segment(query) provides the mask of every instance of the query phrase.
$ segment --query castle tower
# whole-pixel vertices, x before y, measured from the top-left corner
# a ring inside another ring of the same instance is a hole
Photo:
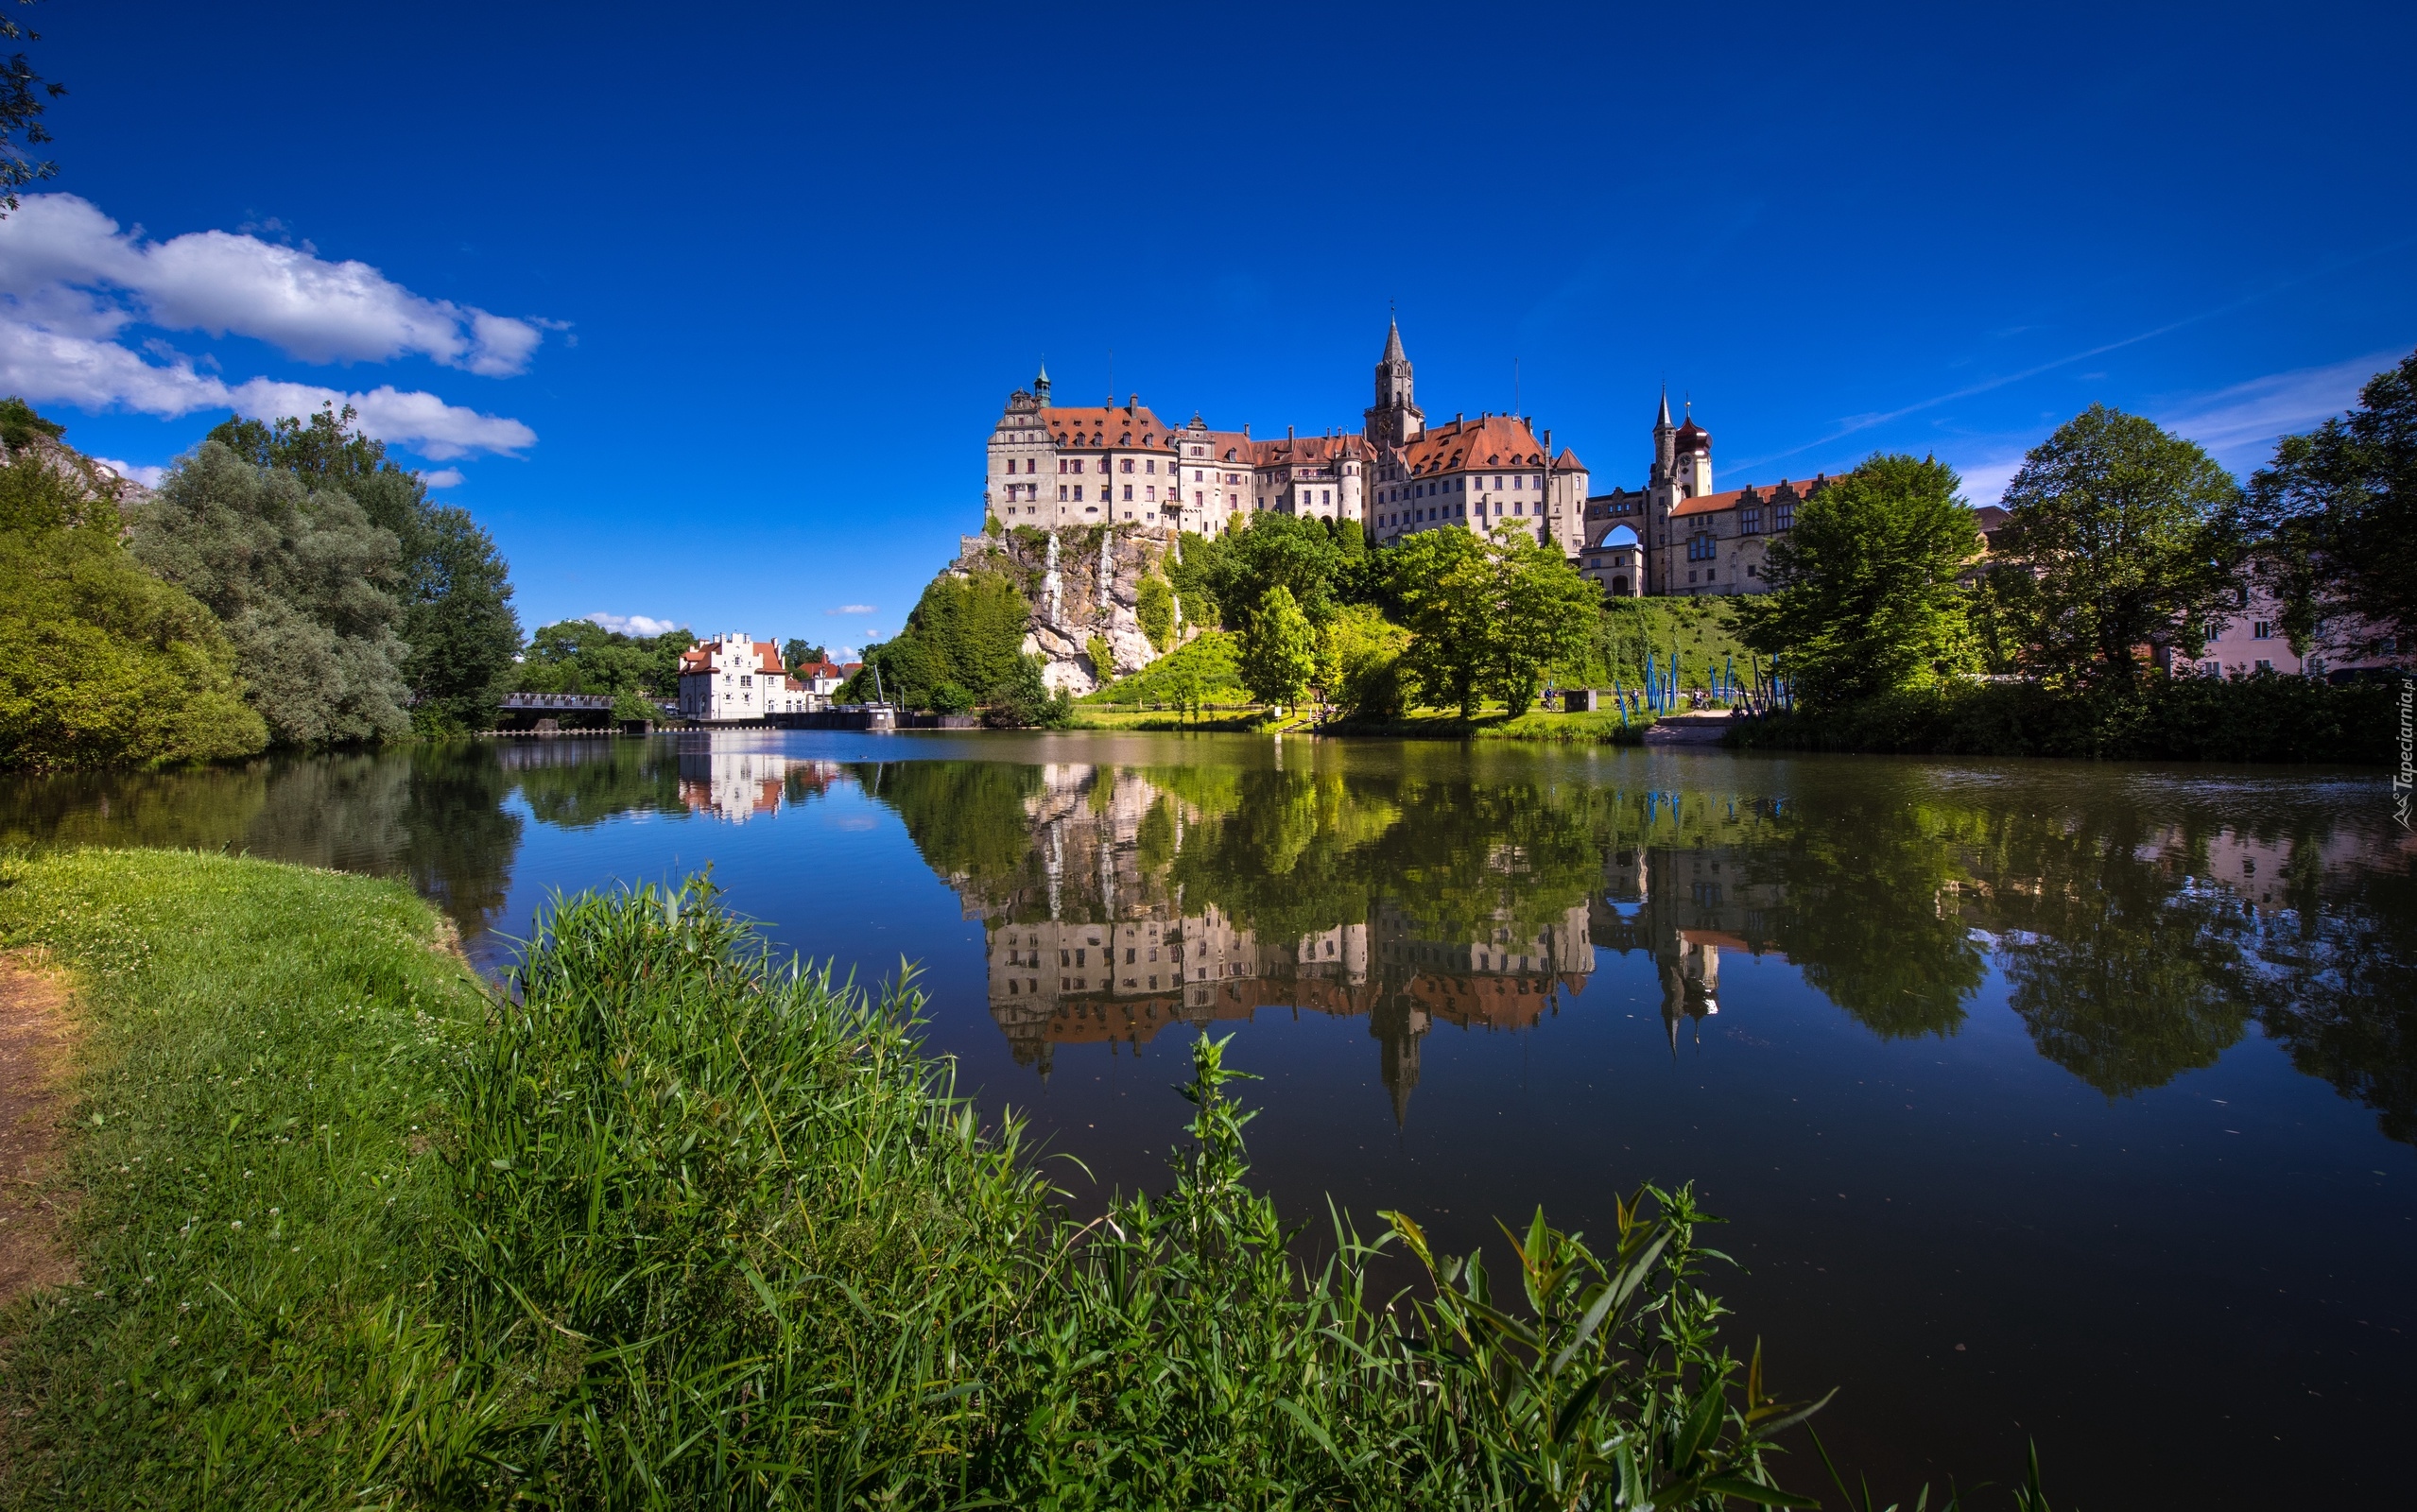
[[[1413,367],[1407,358],[1399,334],[1397,322],[1390,323],[1385,350],[1375,369],[1374,404],[1365,412],[1364,437],[1377,447],[1398,447],[1424,433],[1424,414],[1414,401]]]
[[[1033,385],[1033,391],[1042,408],[1049,408],[1051,385],[1044,363],[1041,365]]]
[[[1698,497],[1713,492],[1710,436],[1692,420],[1691,404],[1683,424],[1671,438],[1676,467],[1676,482],[1682,497]]]

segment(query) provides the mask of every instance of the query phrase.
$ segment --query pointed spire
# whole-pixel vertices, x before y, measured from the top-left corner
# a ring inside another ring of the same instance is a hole
[[[1667,405],[1666,384],[1662,387],[1659,411],[1656,425],[1656,429],[1667,429],[1673,427]]]
[[[1406,362],[1407,358],[1399,335],[1397,320],[1389,321],[1389,334],[1382,360],[1387,364]]]

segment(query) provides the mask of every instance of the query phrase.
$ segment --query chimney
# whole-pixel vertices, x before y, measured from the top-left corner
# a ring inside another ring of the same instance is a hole
[[[1129,396],[1128,412],[1132,413],[1137,409],[1138,402],[1138,396],[1136,392]]]
[[[1455,424],[1458,426],[1464,424],[1465,417],[1465,412],[1456,412]]]
[[[1247,421],[1243,427],[1242,433],[1246,440],[1250,439],[1250,424]]]
[[[1294,427],[1288,424],[1286,433],[1288,441],[1294,438]]]

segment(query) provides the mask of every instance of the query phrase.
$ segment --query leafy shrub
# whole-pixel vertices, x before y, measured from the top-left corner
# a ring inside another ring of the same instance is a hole
[[[961,685],[953,681],[944,680],[933,686],[930,696],[931,708],[938,713],[953,714],[969,712],[975,706],[973,695]]]
[[[1062,689],[1052,694],[1044,678],[1044,660],[1036,655],[1020,658],[1011,675],[993,689],[984,714],[984,723],[993,728],[1068,728],[1074,721],[1073,700]]]
[[[1177,628],[1175,593],[1167,580],[1153,570],[1143,578],[1137,590],[1135,613],[1137,624],[1155,650],[1165,652],[1174,640]]]

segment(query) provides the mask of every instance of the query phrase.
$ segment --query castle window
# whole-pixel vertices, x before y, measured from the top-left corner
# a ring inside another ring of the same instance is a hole
[[[1123,500],[1130,503],[1133,496],[1133,485],[1128,484],[1123,486]]]
[[[1061,458],[1058,463],[1058,470],[1062,474],[1069,472],[1069,465],[1066,459]]]
[[[1078,485],[1074,487],[1074,502],[1081,502],[1083,498],[1083,486]]]
[[[1120,461],[1120,472],[1131,474],[1134,470],[1134,463],[1132,458],[1125,458]]]
[[[1793,502],[1780,502],[1773,508],[1773,529],[1778,530],[1787,530],[1792,528],[1793,517]]]
[[[1065,485],[1060,485],[1059,490],[1059,502],[1065,502],[1068,496],[1067,488]]]
[[[1741,533],[1748,534],[1759,533],[1761,526],[1761,512],[1759,507],[1750,507],[1741,510]]]

